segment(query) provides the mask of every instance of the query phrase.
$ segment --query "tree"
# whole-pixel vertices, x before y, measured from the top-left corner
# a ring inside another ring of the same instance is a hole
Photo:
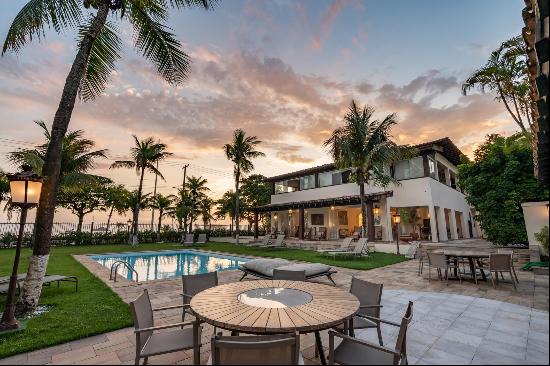
[[[221,198],[217,202],[217,208],[215,212],[216,219],[225,219],[228,215],[231,221],[231,225],[233,225],[234,220],[236,216],[235,215],[237,211],[236,207],[237,201],[240,206],[240,210],[244,210],[244,206],[243,202],[237,199],[236,194],[233,190],[229,190],[223,194]]]
[[[113,213],[116,212],[120,215],[124,215],[128,209],[130,198],[131,192],[126,189],[123,185],[109,185],[105,186],[102,192],[103,198],[103,202],[105,209],[109,212],[106,226],[105,233],[109,232],[110,225],[112,218]]]
[[[270,203],[271,195],[271,187],[266,181],[264,176],[259,174],[253,174],[241,180],[241,195],[244,202],[245,211],[244,214],[249,224],[249,231],[254,221],[254,214],[250,209],[254,207],[265,205]]]
[[[51,27],[58,33],[65,33],[69,30],[77,30],[77,53],[65,82],[60,102],[53,121],[51,139],[44,157],[44,163],[41,175],[45,177],[36,217],[36,232],[32,257],[17,307],[17,314],[32,312],[38,304],[48,260],[51,235],[62,161],[62,148],[63,140],[70,122],[77,96],[87,102],[101,96],[120,56],[122,41],[119,37],[120,33],[113,21],[106,21],[110,12],[122,20],[128,20],[132,26],[134,34],[133,41],[138,51],[155,65],[158,73],[171,85],[179,85],[187,78],[189,67],[189,56],[183,51],[180,43],[166,25],[170,7],[178,9],[197,6],[207,9],[211,9],[213,0],[152,0],[144,1],[122,0],[29,0],[15,17],[9,29],[2,50],[2,56],[8,52],[17,52],[34,39],[42,40],[45,35],[45,26]]]
[[[212,215],[212,210],[214,207],[216,202],[211,198],[209,197],[205,197],[199,204],[199,211],[203,221],[203,228],[206,229],[208,225],[210,230],[211,226],[211,222],[214,218],[213,213]]]
[[[344,126],[334,130],[330,138],[324,142],[324,146],[328,149],[336,166],[340,169],[352,169],[356,183],[360,186],[360,202],[362,214],[362,237],[368,237],[369,242],[375,240],[373,205],[372,201],[367,201],[368,210],[365,206],[365,184],[371,184],[384,187],[392,183],[399,183],[391,176],[389,167],[399,161],[411,157],[415,151],[407,146],[399,146],[391,140],[391,129],[397,122],[396,114],[387,115],[383,120],[373,120],[372,116],[375,111],[373,107],[367,106],[359,108],[353,99],[347,113],[344,117]]]
[[[223,148],[226,156],[234,165],[235,191],[235,212],[236,234],[236,244],[239,245],[239,231],[240,193],[239,187],[242,175],[250,172],[255,168],[251,160],[265,155],[264,153],[254,149],[262,142],[255,136],[246,136],[244,131],[240,129],[234,130],[233,140],[231,144],[226,144]]]
[[[190,193],[192,211],[190,217],[190,231],[192,231],[193,223],[199,212],[199,206],[200,202],[207,198],[206,193],[211,190],[205,185],[209,182],[201,177],[190,176],[185,184],[186,190]]]
[[[3,201],[8,200],[8,199],[10,191],[9,182],[7,177],[5,173],[0,168],[0,205]]]
[[[193,204],[190,193],[186,190],[182,188],[178,189],[178,194],[174,204],[167,214],[177,219],[179,225],[179,229],[182,234],[182,243],[184,239],[184,236],[187,232],[187,224],[189,219],[193,212]]]
[[[501,101],[512,118],[520,128],[523,133],[528,135],[528,129],[532,128],[531,107],[532,102],[529,90],[529,84],[525,46],[522,36],[517,36],[502,43],[500,47],[491,53],[489,59],[485,65],[479,69],[474,71],[467,79],[462,86],[462,91],[465,96],[469,90],[478,87],[483,93],[487,90],[497,93],[496,100]]]
[[[158,221],[158,225],[157,234],[158,240],[160,240],[160,234],[162,226],[162,220],[164,216],[168,214],[172,204],[176,197],[172,195],[165,196],[161,194],[157,194],[152,198],[150,206],[155,209],[159,211]]]
[[[105,187],[99,184],[89,184],[85,186],[81,185],[69,185],[60,187],[58,194],[58,204],[72,212],[78,218],[77,233],[81,233],[85,215],[97,210],[104,210],[103,192]]]
[[[477,212],[476,219],[487,236],[488,240],[499,245],[504,245],[528,242],[524,219],[521,204],[528,201],[541,201],[548,200],[548,189],[537,182],[532,173],[533,161],[530,140],[525,135],[520,133],[507,137],[496,135],[489,135],[484,143],[474,153],[474,161],[459,165],[458,182],[461,189],[465,192],[468,203],[474,207]]]
[[[110,168],[128,168],[135,169],[139,177],[139,186],[137,193],[136,205],[133,210],[132,238],[131,243],[134,246],[138,244],[138,228],[140,207],[138,203],[140,202],[143,188],[143,183],[145,172],[149,171],[164,180],[164,177],[156,167],[156,163],[172,155],[173,154],[166,151],[166,145],[156,141],[151,137],[144,140],[138,140],[137,136],[133,135],[135,145],[131,149],[130,153],[132,160],[125,160],[115,161]]]

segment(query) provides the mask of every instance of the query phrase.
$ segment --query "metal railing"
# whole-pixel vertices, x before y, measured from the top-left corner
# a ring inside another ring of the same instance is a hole
[[[136,276],[136,282],[139,282],[139,275],[137,271],[127,262],[126,261],[118,260],[113,263],[110,270],[110,280],[112,280],[115,282],[117,281],[117,277],[118,269],[121,265],[125,266],[131,274],[130,277],[130,281],[133,277],[134,272]]]

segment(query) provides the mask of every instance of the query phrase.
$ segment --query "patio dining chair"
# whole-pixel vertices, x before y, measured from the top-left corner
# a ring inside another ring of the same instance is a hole
[[[510,254],[490,254],[489,259],[489,272],[491,276],[491,280],[493,288],[496,288],[496,285],[499,281],[498,274],[500,273],[503,278],[503,273],[507,273],[510,275],[511,281],[515,290],[517,290],[516,282],[513,275],[512,268],[511,258]]]
[[[130,303],[131,311],[135,329],[136,341],[136,347],[135,364],[139,365],[141,359],[144,358],[144,365],[147,364],[149,357],[180,351],[193,349],[194,364],[198,364],[200,360],[200,351],[201,327],[197,321],[191,322],[184,322],[158,326],[154,326],[154,312],[188,307],[190,305],[179,305],[153,309],[150,300],[147,289],[135,300]],[[173,329],[168,331],[163,330]]]
[[[380,346],[383,346],[383,342],[381,330],[381,323],[377,320],[372,320],[368,317],[379,319],[380,317],[380,311],[382,307],[381,303],[383,284],[378,284],[352,277],[350,293],[356,296],[360,302],[359,312],[353,317],[351,324],[346,324],[338,325],[335,329],[340,332],[354,337],[355,329],[376,329]]]
[[[460,283],[462,283],[462,275],[460,265],[460,261],[456,264],[452,261],[448,259],[444,253],[440,253],[428,252],[428,257],[429,269],[428,276],[429,282],[431,279],[431,271],[432,267],[436,268],[438,274],[438,278],[441,280],[445,279],[446,283],[448,283],[449,274],[450,270],[456,270]],[[442,275],[444,270],[444,276]]]
[[[497,251],[498,254],[509,254],[510,256],[510,260],[512,271],[514,275],[514,277],[517,283],[519,283],[519,280],[515,269],[514,262],[514,253],[513,249],[498,248]],[[502,279],[504,279],[502,275],[501,273]]]
[[[395,347],[391,348],[375,344],[371,342],[359,339],[340,333],[333,331],[329,331],[329,364],[334,365],[335,363],[347,365],[408,365],[406,343],[407,330],[412,320],[413,314],[413,303],[409,302],[406,312],[400,324],[381,319],[377,319],[372,317],[368,317],[369,319],[399,328],[397,339]],[[342,342],[335,348],[335,338],[341,338]]]
[[[189,305],[193,296],[207,289],[214,287],[218,285],[218,279],[217,272],[209,272],[207,273],[191,275],[182,275],[182,282],[183,294],[182,292],[183,302],[184,306],[186,306],[182,314],[182,322],[185,321],[185,315],[188,314],[192,316],[195,316],[192,310]]]
[[[300,351],[300,337],[298,333],[281,335],[247,336],[223,336],[220,334],[212,337],[211,344],[211,355],[207,365],[304,365],[304,361]]]
[[[273,271],[273,280],[279,280],[300,281],[305,282],[306,280],[306,271],[296,271],[288,270],[276,269],[276,267]]]

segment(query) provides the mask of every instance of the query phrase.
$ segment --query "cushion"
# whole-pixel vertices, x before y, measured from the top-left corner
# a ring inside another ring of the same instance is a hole
[[[242,267],[255,272],[271,277],[273,274],[273,269],[288,265],[292,262],[282,259],[255,259],[257,260],[252,260],[242,264]]]
[[[307,277],[313,276],[322,273],[329,271],[331,267],[327,265],[318,263],[297,263],[291,264],[281,266],[276,268],[281,270],[294,271],[305,271]]]

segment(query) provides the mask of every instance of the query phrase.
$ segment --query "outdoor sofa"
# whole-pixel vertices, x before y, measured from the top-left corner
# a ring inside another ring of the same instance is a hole
[[[255,277],[266,279],[273,279],[273,273],[274,269],[289,271],[305,271],[306,279],[309,280],[320,277],[326,277],[335,285],[332,275],[338,272],[327,265],[319,263],[296,263],[281,259],[258,259],[243,263],[238,269],[244,273],[240,280],[241,281],[248,275]]]

